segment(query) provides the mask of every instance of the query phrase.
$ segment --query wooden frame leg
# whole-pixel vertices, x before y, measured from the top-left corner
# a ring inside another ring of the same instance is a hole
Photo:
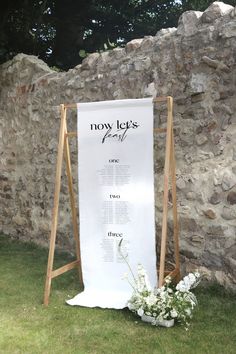
[[[176,186],[176,169],[175,158],[174,139],[174,135],[173,130],[172,128],[171,147],[171,169],[172,189],[172,194],[173,214],[173,228],[174,248],[175,266],[177,271],[176,278],[178,280],[180,280],[180,269],[179,248],[179,229],[178,218],[177,207]]]
[[[72,214],[73,233],[75,242],[76,250],[76,254],[78,263],[79,279],[81,285],[83,285],[82,269],[81,262],[81,255],[80,248],[79,233],[77,219],[77,210],[76,205],[75,196],[73,188],[73,182],[71,168],[70,150],[69,145],[67,133],[67,128],[64,129],[66,129],[65,142],[65,148],[64,153],[66,164],[66,169],[68,181],[68,184],[70,199]]]
[[[58,215],[59,199],[61,183],[62,164],[63,158],[64,142],[66,123],[66,114],[65,110],[64,105],[61,105],[61,121],[59,137],[58,150],[57,160],[56,175],[55,185],[54,202],[52,217],[52,222],[50,239],[50,243],[48,259],[47,271],[45,287],[44,296],[44,306],[48,306],[51,287],[52,274],[53,268],[54,255],[55,249],[56,235],[58,220]]]
[[[173,101],[172,97],[167,97],[167,103],[168,113],[167,122],[166,145],[165,163],[164,170],[164,184],[163,207],[162,229],[161,242],[160,262],[159,277],[159,288],[163,285],[165,273],[165,259],[166,253],[167,231],[167,227],[168,205],[168,189],[169,183],[170,161],[171,146],[172,128],[172,113]]]

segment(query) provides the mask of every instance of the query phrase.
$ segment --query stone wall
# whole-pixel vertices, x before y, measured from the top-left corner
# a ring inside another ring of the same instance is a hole
[[[79,65],[67,72],[58,73],[52,70],[44,63],[35,57],[20,54],[0,67],[0,209],[0,231],[11,236],[48,245],[53,197],[56,156],[60,117],[58,104],[65,103],[169,95],[174,97],[174,111],[177,170],[178,207],[181,230],[180,235],[181,258],[183,270],[199,269],[205,271],[208,277],[226,286],[236,289],[236,97],[236,8],[216,1],[204,13],[189,11],[181,16],[178,27],[159,31],[156,36],[130,41],[124,49],[118,48],[108,52],[91,54]],[[65,249],[73,250],[73,242],[66,183],[63,177],[59,223],[58,245]],[[163,164],[164,144],[164,136],[160,135],[155,138],[156,204],[156,222],[159,237],[161,215],[162,183],[159,182]],[[165,108],[155,107],[155,125],[165,125]],[[74,178],[76,182],[76,142],[72,141],[71,145],[74,170]],[[73,112],[69,119],[71,130],[76,128],[76,116]],[[168,226],[170,236],[172,229],[171,219]]]

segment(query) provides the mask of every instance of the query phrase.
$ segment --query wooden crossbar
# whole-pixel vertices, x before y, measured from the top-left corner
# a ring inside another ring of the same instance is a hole
[[[173,98],[170,96],[161,96],[159,97],[153,98],[153,103],[159,103],[169,101],[167,100]],[[66,108],[70,108],[75,109],[77,108],[79,104],[73,103],[67,103],[69,104],[64,104],[65,109]]]
[[[80,261],[76,260],[63,266],[53,271],[52,272],[52,278],[56,277],[68,271],[77,267],[78,267],[79,263],[79,262]]]
[[[74,109],[78,105],[73,103],[71,104],[61,104],[61,122],[59,136],[57,159],[55,183],[54,202],[52,214],[52,220],[47,270],[44,295],[44,304],[46,307],[49,303],[49,298],[51,290],[51,283],[52,279],[72,269],[77,268],[78,270],[80,283],[83,284],[82,270],[80,248],[79,234],[77,216],[76,200],[73,189],[73,182],[71,168],[70,152],[68,139],[77,136],[77,132],[74,131],[70,132],[67,131],[67,109]],[[161,243],[159,271],[156,272],[159,274],[159,287],[162,286],[167,275],[178,280],[180,276],[179,243],[179,231],[177,209],[176,186],[175,156],[174,145],[173,120],[173,99],[170,95],[165,97],[157,97],[153,99],[153,103],[167,103],[167,108],[168,112],[167,119],[167,128],[154,128],[155,133],[166,134],[165,164],[164,167],[164,182],[163,205]],[[57,269],[53,270],[55,247],[58,219],[59,199],[60,193],[63,156],[66,163],[66,170],[72,215],[73,233],[75,241],[76,255],[76,260]],[[173,211],[173,221],[174,229],[173,233],[175,266],[172,271],[166,271],[165,266],[167,235],[168,207],[168,199],[169,185],[171,183]]]

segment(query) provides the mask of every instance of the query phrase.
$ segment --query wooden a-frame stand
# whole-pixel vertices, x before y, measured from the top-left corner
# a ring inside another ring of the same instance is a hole
[[[81,265],[80,247],[78,227],[77,217],[76,198],[73,189],[73,182],[71,170],[71,164],[68,138],[77,136],[77,132],[67,132],[67,109],[76,108],[77,104],[61,104],[61,121],[59,137],[56,173],[55,183],[54,204],[53,209],[50,242],[47,271],[44,295],[44,305],[48,306],[52,279],[74,268],[78,269],[80,282],[83,284],[82,270]],[[175,156],[174,145],[173,122],[173,98],[169,96],[165,97],[158,97],[153,100],[153,103],[167,103],[167,124],[166,128],[155,128],[154,133],[166,133],[166,148],[165,155],[164,178],[163,208],[160,258],[159,270],[158,272],[159,286],[162,286],[167,275],[179,279],[180,275],[179,246],[179,232],[177,211],[176,188],[176,179]],[[58,220],[58,212],[62,170],[63,154],[65,160],[72,215],[73,231],[76,249],[76,260],[57,269],[53,270],[54,255]],[[173,228],[174,252],[175,266],[172,271],[165,270],[166,247],[167,241],[168,202],[169,185],[171,185],[172,194]]]

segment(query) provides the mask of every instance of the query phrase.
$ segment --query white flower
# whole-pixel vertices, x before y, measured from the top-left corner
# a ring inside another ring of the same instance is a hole
[[[171,277],[169,276],[168,276],[165,278],[165,282],[168,286],[171,282]]]
[[[191,287],[196,281],[195,275],[193,273],[189,273],[188,275],[183,278],[183,280],[185,283],[189,288],[190,289]]]
[[[137,312],[137,313],[140,317],[144,314],[144,310],[141,308],[139,308]]]
[[[147,275],[146,271],[141,264],[138,264],[138,275],[145,277]]]
[[[144,290],[151,291],[152,289],[151,284],[150,284],[147,273],[141,265],[139,265],[138,268],[138,272],[137,287],[139,292],[146,291]]]
[[[191,314],[191,310],[192,309],[188,308],[185,310],[187,315],[190,316]]]
[[[196,280],[196,278],[194,274],[193,273],[189,273],[188,277],[191,282],[194,283]]]
[[[177,284],[176,289],[177,290],[181,292],[185,292],[189,290],[189,286],[182,280]]]
[[[149,295],[146,299],[146,304],[149,306],[153,306],[154,305],[156,301],[156,296],[155,298],[154,294]]]
[[[174,309],[172,310],[171,311],[171,316],[172,318],[176,318],[178,315],[175,309]]]

